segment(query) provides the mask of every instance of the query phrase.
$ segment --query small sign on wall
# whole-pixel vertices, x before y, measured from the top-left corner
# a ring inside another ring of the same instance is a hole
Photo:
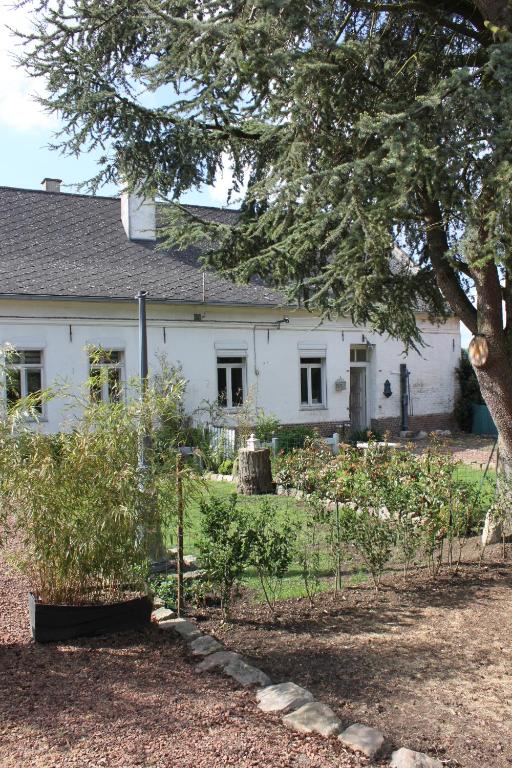
[[[347,383],[346,380],[340,377],[340,378],[336,379],[335,382],[335,391],[338,392],[345,391],[347,387]]]

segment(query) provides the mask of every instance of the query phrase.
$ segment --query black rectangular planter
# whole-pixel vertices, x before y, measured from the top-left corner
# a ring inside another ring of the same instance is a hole
[[[111,633],[144,627],[150,625],[152,608],[152,601],[146,596],[108,604],[65,605],[40,603],[31,592],[29,593],[29,603],[30,625],[33,639],[39,642],[48,642],[65,640],[77,637]]]

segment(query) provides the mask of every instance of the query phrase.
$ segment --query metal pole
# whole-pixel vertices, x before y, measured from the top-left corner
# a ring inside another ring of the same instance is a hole
[[[138,302],[139,355],[140,396],[141,403],[143,405],[147,389],[148,369],[147,338],[146,301],[147,292],[141,290],[135,297]],[[139,468],[143,473],[147,468],[147,449],[149,446],[149,439],[143,413],[140,426],[138,458],[138,464]],[[144,479],[141,483],[144,484]]]
[[[141,493],[141,504],[147,509],[151,522],[146,532],[148,552],[154,567],[160,563],[164,552],[163,542],[159,519],[154,508],[155,502],[154,496],[148,482],[148,456],[152,443],[146,412],[146,406],[145,402],[148,385],[148,362],[147,339],[146,302],[147,295],[146,291],[141,290],[135,297],[138,302],[139,350],[140,402],[141,406],[138,442],[138,455],[139,485]]]
[[[405,364],[400,364],[400,392],[401,414],[401,420],[400,431],[408,431],[409,427],[408,412],[408,389],[407,385],[409,373]]]

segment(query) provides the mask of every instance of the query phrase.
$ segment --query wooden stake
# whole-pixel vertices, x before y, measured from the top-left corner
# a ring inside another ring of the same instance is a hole
[[[176,485],[177,507],[177,601],[177,614],[180,618],[184,608],[183,581],[183,554],[183,529],[184,507],[182,477],[182,473],[183,459],[180,452],[177,457],[176,468]]]

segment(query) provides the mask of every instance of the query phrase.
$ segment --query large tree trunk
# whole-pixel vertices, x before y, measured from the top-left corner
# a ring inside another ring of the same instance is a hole
[[[270,451],[268,448],[254,450],[240,449],[238,456],[238,483],[237,488],[238,492],[246,495],[263,494],[269,494],[274,492],[271,470]]]
[[[449,258],[449,245],[440,204],[423,190],[419,196],[425,216],[427,248],[440,290],[454,312],[474,334],[479,334],[486,339],[488,347],[488,357],[484,366],[475,368],[482,395],[495,422],[499,435],[501,482],[512,482],[512,367],[508,339],[512,340],[512,319],[508,317],[506,330],[503,321],[503,289],[496,264],[492,261],[481,267],[474,268],[470,266],[470,276],[474,279],[477,297],[477,307],[473,306],[465,292]],[[502,534],[501,526],[496,525],[488,513],[483,536],[484,544],[497,542]],[[486,232],[483,218],[480,232],[482,244],[486,242]],[[509,292],[508,306],[512,309],[512,292]],[[482,197],[484,208],[486,200]]]
[[[500,464],[498,468],[500,474],[498,482],[505,483],[512,482],[512,368],[503,321],[502,298],[502,288],[495,265],[489,264],[477,273],[476,283],[478,303],[478,332],[485,337],[488,347],[488,358],[484,365],[475,369],[481,392],[497,427],[499,436]],[[501,525],[497,524],[488,514],[482,538],[484,544],[498,543],[503,533]]]
[[[474,4],[478,9],[482,15],[483,19],[489,21],[496,26],[511,29],[512,25],[512,8],[508,0],[474,0]]]

